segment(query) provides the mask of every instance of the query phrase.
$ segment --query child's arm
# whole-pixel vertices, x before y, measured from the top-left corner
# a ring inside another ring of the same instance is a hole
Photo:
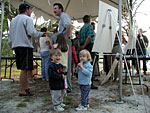
[[[63,79],[63,74],[58,73],[53,67],[49,67],[48,71],[49,75],[50,78],[59,79]]]
[[[88,65],[85,69],[84,66],[82,69],[81,67],[81,71],[84,75],[88,76],[92,76],[93,68],[93,66],[92,65]]]

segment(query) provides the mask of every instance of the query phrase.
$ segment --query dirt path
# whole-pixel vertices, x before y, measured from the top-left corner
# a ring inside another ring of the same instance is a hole
[[[52,113],[54,112],[50,95],[49,90],[48,82],[44,81],[40,79],[36,79],[36,83],[34,84],[30,84],[29,86],[31,90],[35,95],[36,96],[28,97],[19,97],[18,94],[19,87],[19,83],[16,79],[14,83],[12,81],[6,80],[0,81],[0,113]],[[124,104],[117,104],[116,101],[119,97],[118,96],[118,83],[107,83],[106,85],[102,86],[98,85],[101,83],[97,82],[96,83],[100,89],[96,90],[91,90],[90,95],[90,108],[86,111],[78,112],[81,113],[144,113],[145,111],[145,107],[143,102],[143,98],[141,93],[140,86],[134,86],[136,94],[137,100],[138,100],[137,105],[130,85],[123,85],[123,98]],[[73,91],[66,96],[63,103],[67,104],[63,113],[76,113],[75,109],[78,105],[80,102],[80,91],[78,85],[79,84],[74,83],[77,81],[72,81],[73,87]],[[150,92],[146,92],[145,94],[146,108],[148,112],[146,113],[150,113]]]

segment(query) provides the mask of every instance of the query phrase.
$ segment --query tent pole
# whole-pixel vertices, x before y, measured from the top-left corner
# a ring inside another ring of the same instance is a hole
[[[124,53],[121,52],[119,60],[120,60],[120,64],[119,77],[119,102],[122,102],[122,54]],[[119,15],[119,34],[120,40],[122,43],[122,15],[121,17],[122,13],[122,0],[118,0],[119,6],[118,4],[119,13],[118,11]]]
[[[4,3],[5,2],[1,1],[1,6],[2,12],[1,13],[1,17],[0,30],[0,80],[1,78],[1,58],[2,48],[1,50],[2,42],[2,36],[3,30],[3,26],[4,12]]]

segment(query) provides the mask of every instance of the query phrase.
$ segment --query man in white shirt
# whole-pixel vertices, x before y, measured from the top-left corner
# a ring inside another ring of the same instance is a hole
[[[33,64],[33,47],[31,37],[35,37],[37,38],[42,37],[40,36],[47,34],[45,33],[36,31],[34,27],[34,24],[32,18],[30,17],[32,12],[32,8],[34,8],[26,3],[21,3],[19,6],[19,10],[20,14],[18,15],[11,21],[10,28],[9,41],[8,39],[9,44],[14,51],[15,51],[16,57],[16,61],[17,69],[21,69],[20,76],[20,89],[19,96],[31,96],[34,94],[31,94],[27,85],[27,76],[32,76]]]

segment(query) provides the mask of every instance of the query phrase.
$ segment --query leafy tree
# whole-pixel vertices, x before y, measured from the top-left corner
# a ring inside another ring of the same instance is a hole
[[[8,43],[8,33],[9,29],[8,22],[12,20],[12,18],[13,18],[18,14],[16,9],[11,5],[7,2],[5,2],[4,14],[3,27],[3,31],[2,38],[3,36],[2,41],[2,55],[12,55],[12,50],[9,46]]]
[[[134,21],[134,19],[136,15],[138,10],[141,5],[145,0],[126,0],[127,4],[128,4],[127,7],[128,8],[123,8],[122,11],[122,15],[123,23],[126,23],[122,26],[123,30],[128,37],[129,35],[129,30],[133,27]]]
[[[13,54],[12,50],[9,46],[7,42],[8,42],[8,39],[7,38],[3,38],[2,41],[2,51],[3,49],[2,54],[3,56],[8,55],[8,56]]]
[[[18,13],[18,11],[11,5],[7,2],[5,2],[4,15],[4,21],[3,25],[4,23],[3,28],[3,32],[6,31],[8,31],[9,30],[8,25],[8,21],[11,21],[13,17],[14,18]]]

